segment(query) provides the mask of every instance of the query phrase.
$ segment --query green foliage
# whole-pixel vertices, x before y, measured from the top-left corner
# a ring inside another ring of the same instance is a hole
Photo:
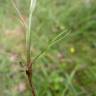
[[[37,0],[37,5],[34,13],[32,19],[32,24],[30,32],[32,32],[31,37],[31,56],[35,61],[34,65],[33,66],[33,79],[34,85],[36,89],[37,96],[96,96],[96,57],[96,23],[96,1],[94,0],[90,0],[89,4],[86,0]],[[18,44],[22,44],[24,40],[22,41],[17,38],[14,40],[10,38],[6,37],[5,39],[4,35],[6,30],[11,29],[9,30],[14,30],[17,26],[21,26],[19,22],[18,16],[15,9],[13,8],[12,7],[12,3],[7,0],[1,0],[0,3],[1,7],[0,8],[0,42],[0,96],[22,96],[30,96],[30,90],[26,89],[23,93],[17,90],[15,90],[19,83],[23,82],[27,83],[24,74],[25,73],[19,72],[18,67],[14,73],[16,66],[21,66],[17,63],[20,61],[21,57],[19,59],[17,58],[14,62],[10,60],[10,54],[16,53],[18,56],[18,50],[17,51]],[[22,15],[27,17],[29,12],[28,10],[29,6],[29,2],[26,0],[18,0],[16,1],[20,1],[19,4],[16,3]],[[64,37],[66,33],[70,32],[71,30],[71,33],[67,35],[69,36]],[[19,52],[23,50],[23,49],[18,48]],[[15,65],[15,69],[14,67],[10,68],[14,65]],[[21,54],[25,54],[21,52],[19,55]],[[14,70],[11,69],[14,68]]]

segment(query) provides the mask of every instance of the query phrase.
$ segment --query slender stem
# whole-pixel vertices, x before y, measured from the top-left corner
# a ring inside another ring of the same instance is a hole
[[[35,8],[36,2],[36,0],[31,0],[30,4],[29,15],[29,21],[28,19],[29,23],[28,21],[28,27],[26,35],[26,47],[27,55],[26,53],[27,57],[27,63],[26,61],[27,65],[27,68],[26,73],[28,77],[29,82],[32,92],[32,96],[36,96],[35,93],[35,91],[33,87],[32,78],[32,67],[31,54],[31,39],[32,31],[31,33],[32,19],[33,13]]]
[[[31,55],[31,36],[32,32],[31,34],[32,19],[33,14],[36,4],[36,0],[31,0],[30,4],[29,13],[29,17],[27,18],[29,18],[28,22],[29,21],[27,26],[26,24],[19,9],[17,7],[14,1],[12,0],[11,1],[13,5],[16,10],[17,13],[20,18],[22,23],[26,28],[27,29],[26,36],[26,50],[27,60],[26,64],[27,63],[26,75],[28,76],[28,80],[31,88],[32,90],[32,96],[36,96],[35,93],[35,92],[32,81],[32,68]]]
[[[36,0],[31,0],[29,12],[29,18],[28,22],[29,20],[28,27],[26,35],[26,42],[27,56],[27,64],[29,62],[31,58],[30,59],[31,51],[31,34],[33,33],[31,33],[32,19],[33,14],[36,4]]]

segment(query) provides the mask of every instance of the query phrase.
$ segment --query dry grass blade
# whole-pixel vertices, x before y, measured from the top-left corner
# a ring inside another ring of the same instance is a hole
[[[11,2],[17,13],[20,19],[20,23],[22,23],[23,24],[25,28],[27,28],[27,24],[26,24],[20,11],[17,7],[14,1],[12,0],[11,1]]]

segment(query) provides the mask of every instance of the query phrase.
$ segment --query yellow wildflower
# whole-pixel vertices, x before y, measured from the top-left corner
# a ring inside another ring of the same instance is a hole
[[[75,48],[73,47],[71,47],[70,50],[71,53],[75,53]]]

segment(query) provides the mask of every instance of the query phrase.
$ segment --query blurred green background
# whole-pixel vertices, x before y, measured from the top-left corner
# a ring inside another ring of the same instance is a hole
[[[45,49],[49,42],[47,42],[56,36],[61,32],[63,32],[66,30],[71,33],[68,36],[50,48],[43,57],[39,58],[38,59],[33,66],[33,81],[37,96],[96,96],[96,0],[37,0],[36,8],[32,20],[32,37],[31,35],[32,43],[31,49],[32,53],[32,59]],[[30,87],[29,89],[27,78],[24,72],[21,71],[23,68],[22,62],[24,65],[25,55],[25,34],[26,30],[25,28],[21,23],[21,21],[11,1],[12,0],[0,0],[0,96],[31,96]],[[27,25],[28,20],[29,8],[30,0],[14,0],[14,2],[22,14],[23,19],[26,23]],[[61,36],[63,37],[67,34],[65,33]]]

